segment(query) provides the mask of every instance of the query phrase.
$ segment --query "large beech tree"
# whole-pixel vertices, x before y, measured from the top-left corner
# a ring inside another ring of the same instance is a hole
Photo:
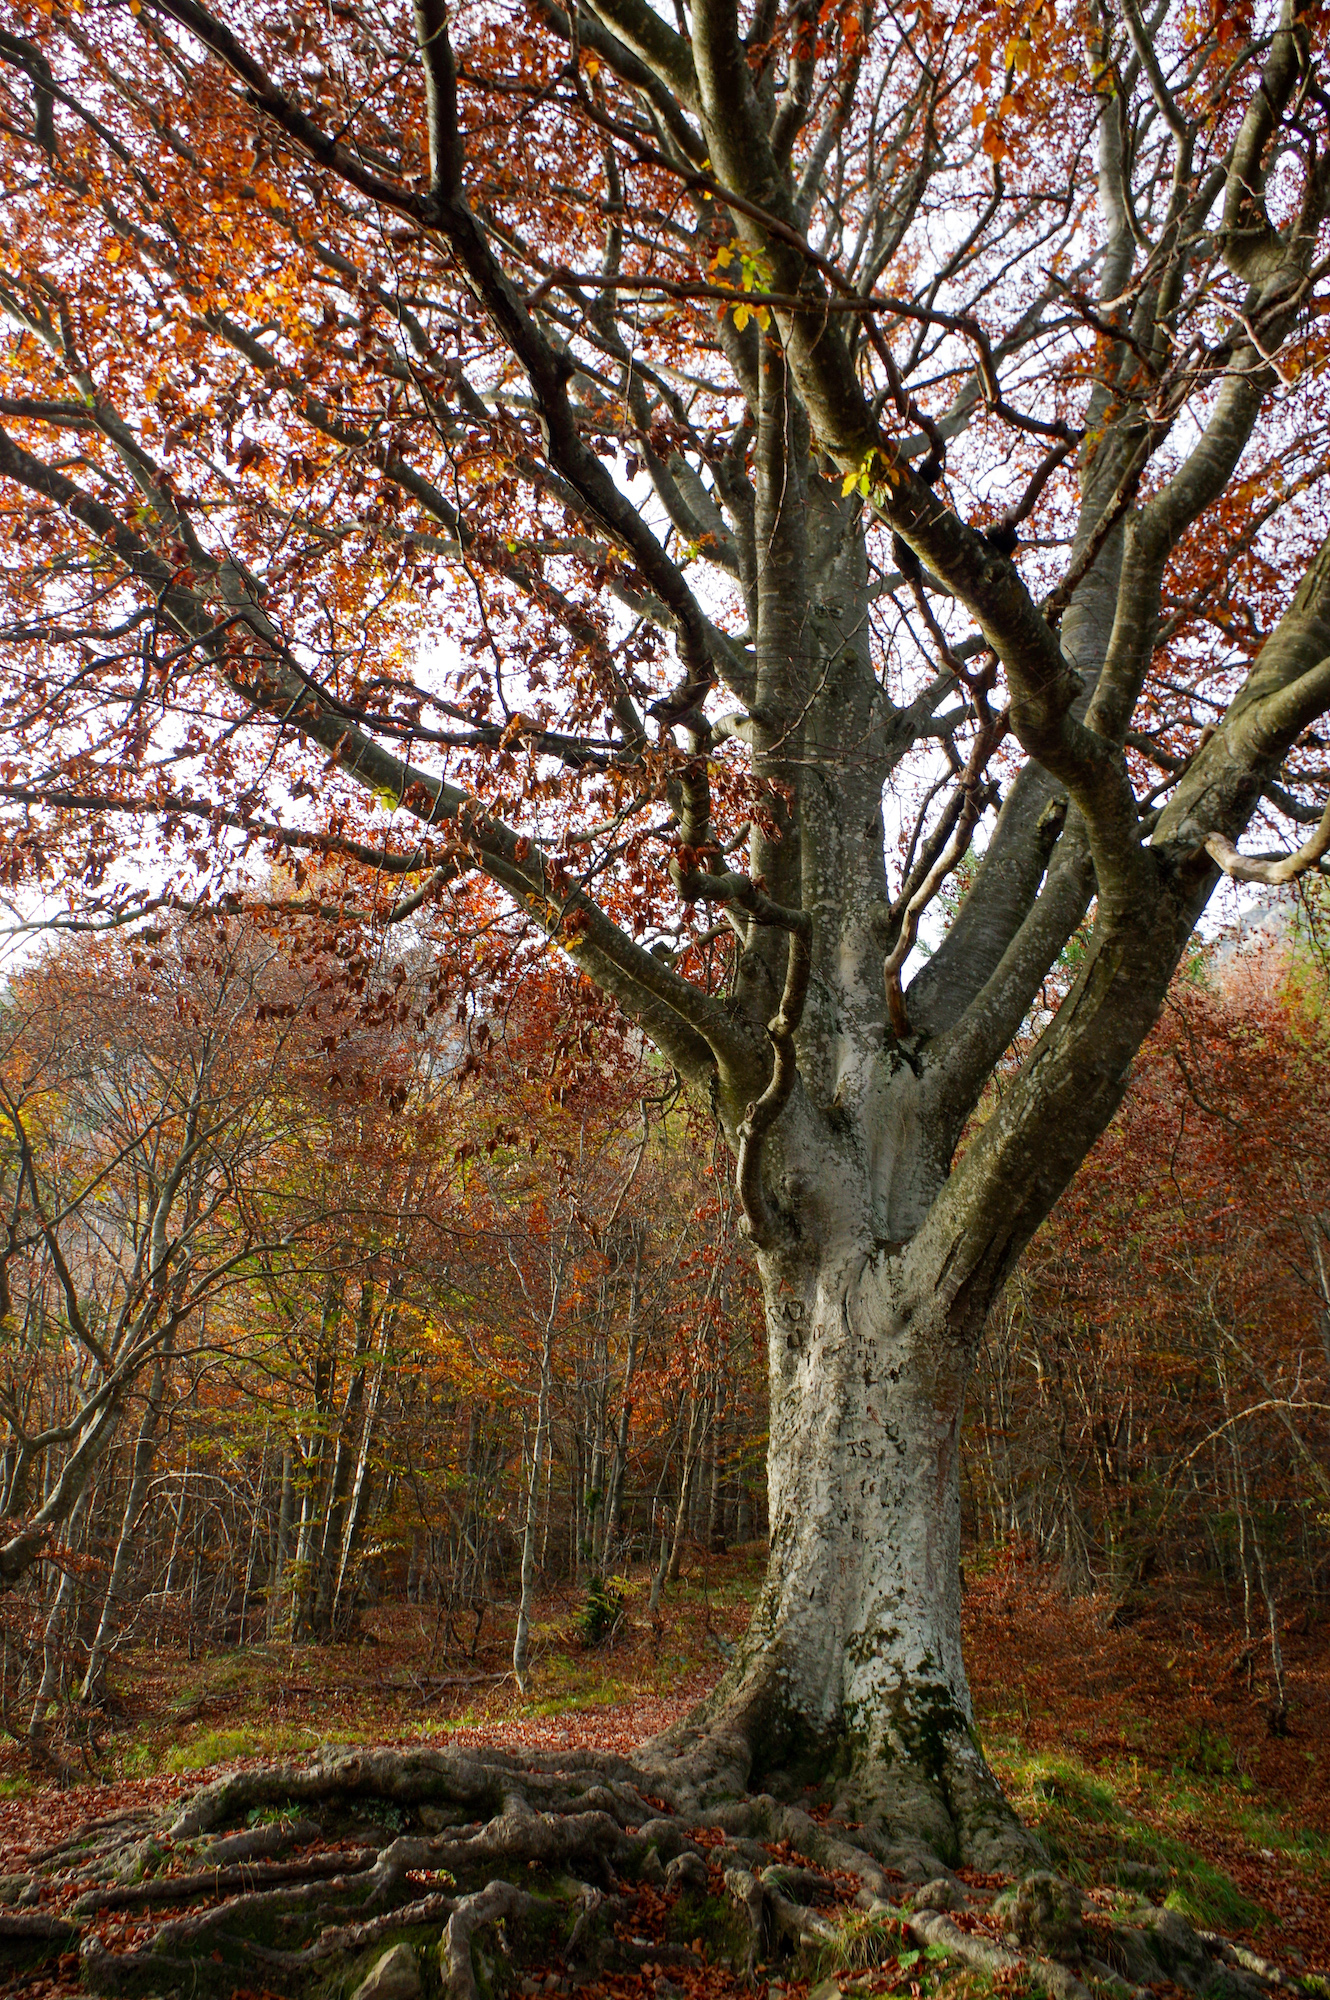
[[[1097,0],[743,0],[249,6],[240,0],[12,0],[0,38],[6,195],[0,298],[9,323],[0,427],[6,582],[3,788],[7,876],[23,909],[88,925],[221,896],[276,898],[244,856],[282,856],[293,922],[336,922],[338,868],[362,883],[346,921],[443,923],[450,906],[554,941],[716,1107],[765,1288],[770,1347],[770,1569],[749,1635],[709,1705],[658,1756],[713,1793],[815,1780],[886,1843],[998,1862],[1021,1843],[974,1738],[959,1637],[957,1454],[963,1395],[985,1315],[1028,1240],[1105,1124],[1220,872],[1287,881],[1330,845],[1318,719],[1330,704],[1330,598],[1322,298],[1330,140],[1317,8]],[[990,1079],[1031,1015],[1042,1031],[994,1100]],[[1254,817],[1276,858],[1237,851]]]

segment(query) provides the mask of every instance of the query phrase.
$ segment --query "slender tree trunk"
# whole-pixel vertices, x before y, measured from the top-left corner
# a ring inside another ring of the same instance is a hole
[[[544,1465],[544,1486],[543,1509],[538,1567],[542,1575],[548,1573],[549,1543],[553,1516],[552,1509],[552,1489],[554,1466],[554,1455],[548,1435],[549,1427],[547,1414],[547,1434]]]
[[[323,1300],[314,1381],[314,1430],[302,1450],[301,1509],[292,1593],[291,1632],[292,1641],[306,1637],[312,1626],[318,1582],[316,1548],[324,1492],[324,1467],[329,1447],[329,1426],[336,1383],[338,1330],[342,1297],[336,1281],[329,1281]]]
[[[1277,1603],[1270,1581],[1262,1539],[1251,1509],[1250,1494],[1245,1466],[1240,1464],[1243,1508],[1249,1523],[1257,1576],[1267,1615],[1270,1645],[1273,1692],[1268,1711],[1269,1728],[1272,1735],[1285,1736],[1288,1732],[1288,1708],[1281,1638],[1279,1634]]]
[[[553,1297],[543,1336],[539,1384],[536,1431],[532,1449],[527,1491],[520,1577],[520,1597],[513,1653],[513,1672],[520,1691],[526,1693],[529,1658],[529,1632],[536,1573],[536,1550],[541,1474],[548,1447],[550,1385],[554,1332],[560,1292],[557,1276]]]
[[[722,1339],[715,1376],[709,1458],[710,1480],[707,1513],[706,1541],[708,1549],[714,1553],[721,1553],[725,1546],[724,1517],[724,1494],[727,1421],[728,1417],[727,1345]]]
[[[1315,1290],[1318,1302],[1317,1325],[1327,1369],[1330,1372],[1330,1266],[1327,1262],[1326,1246],[1330,1241],[1330,1217],[1312,1208],[1301,1224],[1310,1251],[1315,1277]],[[1301,1187],[1304,1178],[1299,1168],[1298,1178]]]
[[[671,1583],[677,1581],[681,1565],[683,1544],[699,1451],[705,1428],[705,1398],[694,1391],[690,1396],[690,1413],[673,1532],[664,1580]]]
[[[91,1645],[80,1697],[84,1703],[94,1700],[99,1690],[104,1661],[115,1635],[119,1609],[134,1556],[137,1531],[148,1490],[154,1456],[164,1388],[164,1366],[161,1356],[154,1363],[145,1410],[134,1452],[131,1475],[119,1535],[103,1601],[100,1618]]]
[[[313,1589],[312,1628],[319,1637],[327,1637],[332,1631],[334,1598],[340,1578],[340,1567],[349,1493],[355,1464],[366,1381],[368,1349],[373,1312],[372,1292],[366,1281],[357,1318],[351,1377],[338,1426]]]
[[[196,1501],[194,1525],[193,1550],[189,1600],[188,1635],[188,1658],[195,1658],[198,1641],[198,1609],[204,1570],[204,1558],[208,1535],[208,1512],[201,1498]]]
[[[634,1233],[634,1260],[630,1285],[627,1339],[621,1404],[607,1489],[601,1550],[601,1567],[604,1572],[612,1567],[618,1534],[633,1408],[632,1394],[640,1341],[642,1262],[644,1231],[639,1226]]]
[[[43,1670],[29,1721],[29,1734],[36,1739],[42,1738],[50,1709],[60,1693],[65,1656],[65,1642],[77,1596],[77,1583],[72,1567],[66,1565],[62,1570],[55,1598],[45,1624],[43,1643]],[[78,1499],[68,1521],[67,1542],[72,1548],[81,1540],[88,1509],[88,1492],[86,1488]]]
[[[238,1643],[243,1647],[245,1643],[247,1620],[257,1566],[261,1522],[263,1514],[269,1447],[269,1431],[266,1425],[251,1519],[249,1545],[238,1622]]]
[[[394,1313],[385,1308],[380,1334],[379,1350],[372,1367],[346,1521],[341,1547],[332,1605],[332,1623],[337,1627],[347,1578],[353,1571],[369,1511],[368,1501],[372,1483],[370,1469],[384,1374],[384,1361],[392,1333]]]
[[[180,1493],[173,1524],[172,1539],[162,1587],[162,1608],[163,1614],[168,1606],[173,1584],[176,1564],[183,1527],[183,1520],[187,1497],[191,1450],[191,1443],[187,1441],[181,1475]],[[158,1631],[160,1637],[160,1619]]]
[[[283,1602],[291,1550],[291,1542],[294,1523],[294,1451],[289,1440],[283,1452],[274,1560],[268,1592],[266,1626],[269,1639],[274,1638],[289,1615],[289,1606]]]

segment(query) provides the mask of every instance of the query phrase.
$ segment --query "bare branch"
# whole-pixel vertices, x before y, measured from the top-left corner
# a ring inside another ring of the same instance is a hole
[[[1243,855],[1223,833],[1213,833],[1204,841],[1205,850],[1231,879],[1277,886],[1286,885],[1308,871],[1319,868],[1330,849],[1330,803],[1328,803],[1311,838],[1291,855]]]

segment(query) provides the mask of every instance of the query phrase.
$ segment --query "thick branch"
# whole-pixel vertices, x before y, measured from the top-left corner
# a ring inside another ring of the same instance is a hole
[[[771,1079],[760,1097],[750,1105],[738,1130],[739,1143],[735,1177],[744,1215],[745,1231],[759,1249],[768,1249],[789,1233],[789,1225],[773,1212],[763,1183],[762,1160],[764,1141],[791,1097],[798,1076],[794,1039],[803,1014],[811,966],[811,921],[803,914],[790,924],[785,982],[779,1012],[766,1024],[774,1056]]]
[[[1320,865],[1324,856],[1330,851],[1330,803],[1328,803],[1312,837],[1292,855],[1272,856],[1249,856],[1241,854],[1233,843],[1222,833],[1212,833],[1204,843],[1206,851],[1229,877],[1236,880],[1282,886]]]

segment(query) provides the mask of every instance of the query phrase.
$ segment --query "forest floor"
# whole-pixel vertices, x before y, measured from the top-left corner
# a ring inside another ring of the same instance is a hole
[[[1269,1644],[1247,1648],[1230,1606],[1187,1587],[1161,1586],[1128,1624],[1101,1598],[1068,1599],[1053,1574],[1006,1556],[969,1573],[965,1603],[967,1657],[984,1748],[1009,1793],[1065,1872],[1091,1886],[1126,1861],[1166,1870],[1168,1901],[1190,1918],[1305,1974],[1330,1980],[1330,1620],[1283,1632],[1289,1733],[1275,1738],[1267,1726]],[[716,1680],[760,1582],[763,1552],[755,1547],[708,1559],[697,1553],[654,1624],[646,1616],[646,1580],[629,1579],[620,1628],[595,1648],[578,1634],[585,1594],[567,1590],[542,1605],[528,1695],[520,1696],[507,1670],[513,1608],[497,1605],[449,1636],[430,1607],[381,1607],[367,1613],[360,1641],[334,1646],[247,1645],[192,1658],[182,1632],[120,1652],[87,1747],[63,1752],[88,1772],[88,1782],[55,1783],[12,1741],[0,1749],[0,1877],[87,1822],[133,1806],[163,1807],[223,1769],[361,1743],[603,1748],[623,1753],[685,1712]],[[59,1978],[23,1986],[24,1995],[73,1993],[77,1986]]]

